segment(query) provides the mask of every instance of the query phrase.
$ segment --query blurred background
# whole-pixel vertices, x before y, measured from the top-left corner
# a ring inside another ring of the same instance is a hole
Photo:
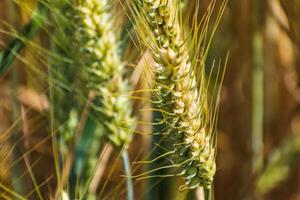
[[[229,0],[227,6],[210,50],[208,64],[215,59],[225,59],[227,53],[230,53],[221,95],[218,125],[218,144],[217,167],[214,186],[215,199],[220,200],[258,199],[281,200],[300,200],[300,120],[300,0]],[[0,76],[0,193],[4,191],[6,187],[11,188],[20,181],[12,181],[11,177],[16,177],[23,180],[26,184],[27,198],[34,199],[38,196],[34,190],[35,184],[40,185],[41,192],[46,196],[55,190],[56,180],[54,169],[51,138],[48,133],[47,125],[49,104],[47,97],[47,72],[46,53],[33,45],[38,44],[45,49],[49,48],[49,41],[45,30],[41,30],[21,52],[8,70]],[[29,22],[32,14],[24,7],[36,8],[35,0],[21,0],[23,7],[11,0],[0,0],[0,51],[6,49],[14,37],[21,28]],[[177,189],[163,179],[156,179],[152,188],[146,188],[147,180],[137,181],[135,191],[136,199],[144,199],[144,194],[150,193],[150,199],[185,199],[182,195],[166,192]],[[113,153],[108,160],[108,166],[115,166],[113,176],[109,175],[109,169],[105,169],[101,184],[107,185],[105,189],[108,199],[122,199],[125,193],[124,189],[114,190],[122,177],[122,169],[114,162],[119,162],[117,153]],[[141,134],[137,134],[130,148],[130,156],[133,161],[141,160],[149,155],[147,148],[151,146],[152,137]],[[136,88],[142,88],[143,81],[140,77],[141,70],[138,66],[132,73],[132,80]],[[146,109],[140,116],[142,121],[151,122],[153,114]],[[140,124],[136,130],[145,133],[151,133],[151,127]],[[151,106],[134,100],[133,104],[137,110]],[[148,169],[144,166],[132,166],[136,174]],[[210,0],[201,0],[200,4],[203,11],[207,8]],[[220,7],[222,1],[217,1],[216,8]],[[110,196],[111,190],[114,195]]]

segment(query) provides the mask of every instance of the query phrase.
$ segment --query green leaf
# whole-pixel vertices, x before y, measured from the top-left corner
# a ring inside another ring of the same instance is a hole
[[[30,22],[23,27],[19,34],[19,37],[14,38],[8,46],[8,47],[1,52],[0,57],[0,76],[4,74],[9,68],[12,64],[17,55],[25,46],[25,40],[28,40],[32,38],[38,31],[42,24],[43,18],[42,16],[44,15],[45,11],[44,7],[40,4],[39,4],[37,9],[34,13]]]
[[[257,181],[256,186],[258,192],[262,194],[264,194],[268,192],[277,186],[283,181],[286,179],[289,174],[292,165],[299,159],[300,155],[300,134],[298,134],[288,140],[272,152],[267,164],[260,174]]]

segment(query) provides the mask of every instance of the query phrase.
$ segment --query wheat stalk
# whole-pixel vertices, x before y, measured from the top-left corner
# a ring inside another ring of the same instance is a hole
[[[174,154],[173,161],[179,165],[180,173],[187,182],[182,188],[192,189],[201,186],[210,189],[216,169],[215,158],[216,154],[214,141],[212,121],[212,112],[209,110],[205,79],[200,79],[200,82],[196,79],[194,65],[190,59],[187,47],[180,22],[179,13],[179,1],[155,0],[136,0],[132,10],[134,13],[138,28],[137,29],[140,36],[144,42],[152,51],[155,60],[156,86],[155,84],[156,91],[155,95],[159,102],[158,107],[163,111],[166,124],[166,128],[163,134],[167,134],[173,141],[174,149]]]

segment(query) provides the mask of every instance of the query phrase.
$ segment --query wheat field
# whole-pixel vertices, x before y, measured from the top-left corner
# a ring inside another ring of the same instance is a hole
[[[0,0],[0,199],[13,200],[57,200],[108,200],[112,199],[143,200],[296,200],[300,199],[300,173],[299,169],[300,145],[300,91],[300,4],[298,0],[115,0]]]

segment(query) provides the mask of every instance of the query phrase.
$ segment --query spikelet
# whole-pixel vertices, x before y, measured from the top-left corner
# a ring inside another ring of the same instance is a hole
[[[110,4],[108,0],[88,0],[80,2],[78,6],[79,15],[78,16],[79,26],[76,32],[76,36],[78,40],[78,49],[80,53],[78,56],[82,70],[84,80],[88,83],[88,87],[96,94],[96,100],[94,112],[103,125],[104,131],[107,135],[113,145],[120,148],[126,146],[130,143],[135,126],[135,121],[131,116],[131,106],[130,99],[128,96],[128,92],[130,89],[128,81],[124,80],[123,75],[124,68],[118,53],[118,44],[116,35],[114,29],[113,18],[109,12],[110,8]]]
[[[155,60],[156,88],[157,93],[155,95],[159,101],[158,106],[163,112],[166,123],[166,129],[163,133],[173,140],[174,148],[174,154],[173,161],[179,165],[180,174],[183,176],[187,183],[181,189],[192,189],[201,186],[208,188],[211,186],[216,169],[215,160],[215,147],[212,127],[210,123],[211,113],[208,108],[207,92],[205,86],[205,81],[202,79],[198,85],[193,66],[188,54],[187,45],[184,41],[183,33],[180,26],[178,12],[180,1],[156,0],[136,0],[132,10],[134,13],[138,28],[136,28],[141,38],[144,42],[152,51]]]

